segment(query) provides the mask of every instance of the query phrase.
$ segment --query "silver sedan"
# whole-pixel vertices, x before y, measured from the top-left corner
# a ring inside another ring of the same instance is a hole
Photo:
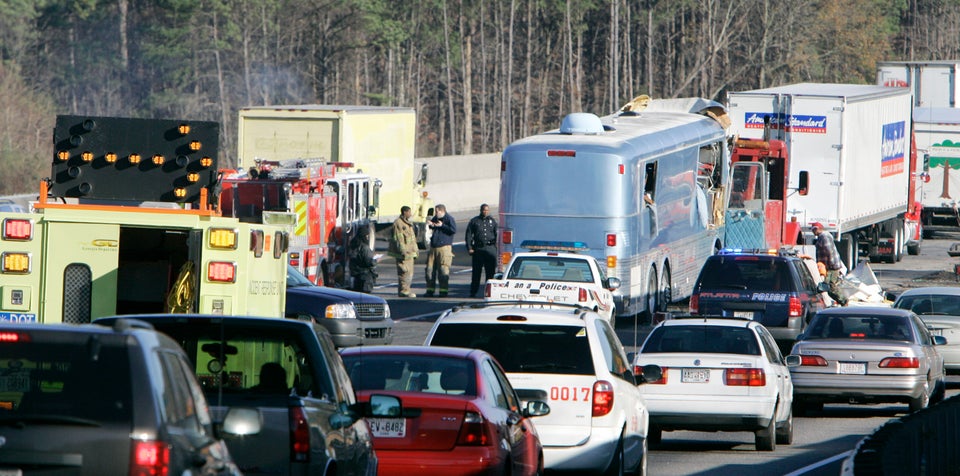
[[[787,359],[793,380],[795,413],[800,414],[822,408],[823,403],[868,403],[899,402],[908,403],[911,412],[924,408],[931,402],[942,398],[945,391],[945,375],[943,358],[935,347],[947,343],[943,336],[932,336],[920,319],[912,311],[885,307],[857,307],[829,308],[819,312],[796,343]]]
[[[892,307],[912,310],[926,325],[933,335],[941,335],[947,339],[948,344],[938,348],[944,359],[944,365],[948,373],[960,373],[960,287],[921,287],[907,290],[897,298]]]

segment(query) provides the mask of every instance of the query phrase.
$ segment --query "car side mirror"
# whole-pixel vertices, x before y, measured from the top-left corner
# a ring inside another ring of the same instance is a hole
[[[809,171],[800,171],[798,178],[798,187],[797,189],[800,196],[806,196],[809,192]]]
[[[933,338],[933,344],[936,345],[945,345],[948,343],[946,338],[945,337],[940,335],[935,335],[937,336],[932,336]]]
[[[399,417],[403,414],[402,402],[398,397],[390,395],[380,394],[372,394],[363,415],[369,417]]]
[[[532,401],[527,401],[524,406],[522,414],[526,417],[533,417],[542,416],[546,415],[550,413],[550,409],[549,405],[545,402],[540,400],[534,400]]]
[[[797,367],[801,366],[802,358],[798,355],[794,355],[793,354],[785,356],[785,362],[788,367]]]
[[[648,364],[643,366],[642,371],[641,378],[641,383],[654,382],[662,379],[663,375],[663,371],[661,367],[657,365],[653,364]]]
[[[236,436],[238,437],[252,435],[260,433],[263,424],[262,417],[258,409],[246,407],[231,407],[227,412],[221,426],[222,433],[226,436]]]
[[[621,284],[622,284],[620,279],[616,277],[608,277],[606,281],[605,286],[608,290],[612,291],[620,288]]]
[[[504,274],[498,272],[493,275],[493,279],[497,280],[501,280],[504,278]]]

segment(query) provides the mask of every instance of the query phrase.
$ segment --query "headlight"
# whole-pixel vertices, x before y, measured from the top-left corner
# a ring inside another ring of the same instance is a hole
[[[325,318],[332,319],[356,319],[356,312],[352,303],[341,303],[337,304],[327,305],[325,313]]]
[[[391,318],[391,312],[389,304],[385,304],[384,309],[384,313],[385,319],[387,319]]]

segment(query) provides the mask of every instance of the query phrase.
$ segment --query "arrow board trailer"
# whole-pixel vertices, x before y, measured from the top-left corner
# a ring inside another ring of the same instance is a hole
[[[916,148],[922,160],[923,167],[920,181],[922,189],[922,228],[926,238],[936,231],[957,231],[960,227],[960,213],[958,209],[960,194],[960,170],[960,109],[952,108],[914,108],[914,121]]]
[[[788,189],[798,191],[788,196],[784,205],[788,221],[800,222],[805,242],[812,243],[811,223],[820,222],[839,239],[838,248],[847,269],[854,269],[862,253],[873,259],[898,260],[905,248],[917,246],[919,210],[914,207],[916,158],[911,138],[911,95],[908,89],[868,85],[800,83],[771,88],[729,93],[728,107],[735,131],[742,138],[783,140],[790,158]],[[763,138],[765,121],[769,126],[769,138]]]
[[[41,183],[39,199],[33,206],[35,212],[0,213],[0,262],[0,322],[87,323],[99,317],[118,314],[157,313],[204,313],[234,315],[284,316],[288,237],[282,227],[241,222],[235,218],[221,217],[212,206],[215,200],[218,123],[208,122],[69,116],[57,116],[51,177]]]
[[[614,293],[616,315],[632,316],[638,313],[664,311],[668,303],[688,297],[703,262],[720,248],[723,192],[729,158],[723,105],[703,99],[652,100],[641,95],[617,113],[601,118],[584,112],[565,116],[559,129],[518,140],[506,148],[502,155],[500,199],[500,267],[509,262],[514,253],[530,250],[572,251],[591,255],[606,267],[605,275],[620,279],[621,285]]]

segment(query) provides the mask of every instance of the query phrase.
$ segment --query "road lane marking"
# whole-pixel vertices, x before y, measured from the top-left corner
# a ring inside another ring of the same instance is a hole
[[[783,476],[800,476],[808,472],[830,464],[838,460],[844,459],[854,452],[851,450],[820,461],[796,470]]]

